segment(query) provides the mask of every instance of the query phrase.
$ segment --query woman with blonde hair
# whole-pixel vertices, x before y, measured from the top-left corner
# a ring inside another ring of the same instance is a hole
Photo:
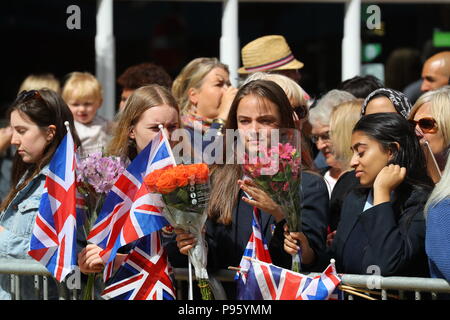
[[[216,58],[201,57],[193,60],[187,64],[173,82],[172,88],[172,92],[180,107],[180,111],[182,124],[190,135],[191,141],[195,151],[201,153],[205,147],[213,141],[216,135],[220,135],[233,99],[236,93],[237,89],[232,87],[229,78],[229,71],[228,66],[222,63]],[[194,145],[194,133],[199,134],[203,138],[200,145]]]
[[[340,213],[343,201],[346,196],[359,182],[355,175],[354,170],[350,167],[350,162],[353,155],[351,149],[351,141],[353,128],[360,118],[361,109],[364,99],[356,99],[339,104],[332,112],[330,120],[330,136],[334,155],[336,159],[341,165],[343,173],[338,179],[330,197],[330,225],[329,234],[327,238],[328,245],[331,245],[340,217]]]
[[[355,124],[359,121],[360,117],[361,107],[364,100],[362,99],[356,99],[341,103],[333,109],[330,119],[330,136],[333,147],[333,152],[336,159],[341,163],[341,167],[343,171],[347,171],[351,169],[350,162],[352,156],[351,147],[351,140],[352,130]]]
[[[444,86],[444,87],[424,93],[415,103],[409,115],[409,121],[415,126],[416,132],[421,144],[424,148],[427,156],[427,165],[430,175],[435,183],[439,180],[440,172],[432,174],[437,171],[432,169],[436,167],[433,163],[435,159],[439,171],[443,170],[447,159],[450,142],[450,86]],[[428,143],[431,152],[426,151]]]

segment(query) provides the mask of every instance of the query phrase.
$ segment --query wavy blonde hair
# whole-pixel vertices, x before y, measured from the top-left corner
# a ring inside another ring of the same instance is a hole
[[[119,156],[125,159],[133,160],[137,154],[135,142],[128,137],[133,127],[140,119],[143,113],[153,107],[165,104],[175,109],[179,115],[178,104],[168,89],[162,86],[155,84],[150,85],[141,87],[133,92],[129,97],[124,108],[118,116],[118,123],[115,130],[114,135],[107,148],[108,154]]]
[[[203,80],[210,71],[216,68],[223,68],[228,74],[229,72],[228,66],[222,63],[216,58],[201,57],[193,60],[186,65],[175,79],[172,86],[172,93],[177,101],[180,108],[180,112],[182,115],[187,114],[191,106],[191,103],[189,98],[188,91],[191,88],[200,88],[203,82]]]
[[[353,128],[360,118],[361,109],[364,99],[354,99],[337,105],[332,111],[330,119],[330,128],[333,151],[336,159],[341,163],[343,171],[350,170],[350,163],[352,155],[351,149],[351,140]]]

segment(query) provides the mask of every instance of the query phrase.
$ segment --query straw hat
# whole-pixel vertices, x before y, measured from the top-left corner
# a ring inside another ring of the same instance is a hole
[[[295,59],[284,37],[279,35],[270,35],[258,38],[244,46],[241,51],[243,64],[243,67],[239,68],[238,73],[245,74],[261,71],[276,70],[282,70],[299,69],[303,67],[303,63]]]

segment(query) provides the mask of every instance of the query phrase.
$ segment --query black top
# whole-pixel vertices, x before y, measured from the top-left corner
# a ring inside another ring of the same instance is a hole
[[[429,191],[416,190],[410,191],[405,196],[406,200],[402,204],[387,202],[377,205],[363,212],[368,195],[360,190],[353,190],[344,200],[340,219],[332,246],[325,256],[321,257],[322,267],[328,264],[331,257],[336,258],[336,265],[338,273],[354,273],[359,270],[362,275],[366,273],[368,266],[379,266],[382,276],[406,276],[427,277],[429,272],[425,250],[425,222],[423,212],[423,207],[429,195]],[[354,240],[368,242],[361,249],[359,244],[353,244]],[[348,260],[349,252],[354,249],[352,259]]]
[[[329,211],[330,215],[329,219],[330,225],[330,232],[336,230],[339,222],[343,202],[345,198],[355,187],[359,185],[359,180],[356,178],[354,169],[346,172],[340,176],[335,185],[331,194],[330,201],[330,209]]]

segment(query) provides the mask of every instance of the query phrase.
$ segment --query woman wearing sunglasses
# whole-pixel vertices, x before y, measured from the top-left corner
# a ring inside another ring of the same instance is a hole
[[[409,116],[409,120],[415,127],[416,134],[419,139],[420,143],[426,151],[427,145],[428,144],[434,157],[427,157],[427,167],[435,183],[439,180],[440,176],[435,178],[431,174],[434,164],[434,159],[441,172],[443,170],[448,156],[448,151],[450,143],[450,86],[446,86],[439,89],[427,92],[420,97],[413,107]]]

